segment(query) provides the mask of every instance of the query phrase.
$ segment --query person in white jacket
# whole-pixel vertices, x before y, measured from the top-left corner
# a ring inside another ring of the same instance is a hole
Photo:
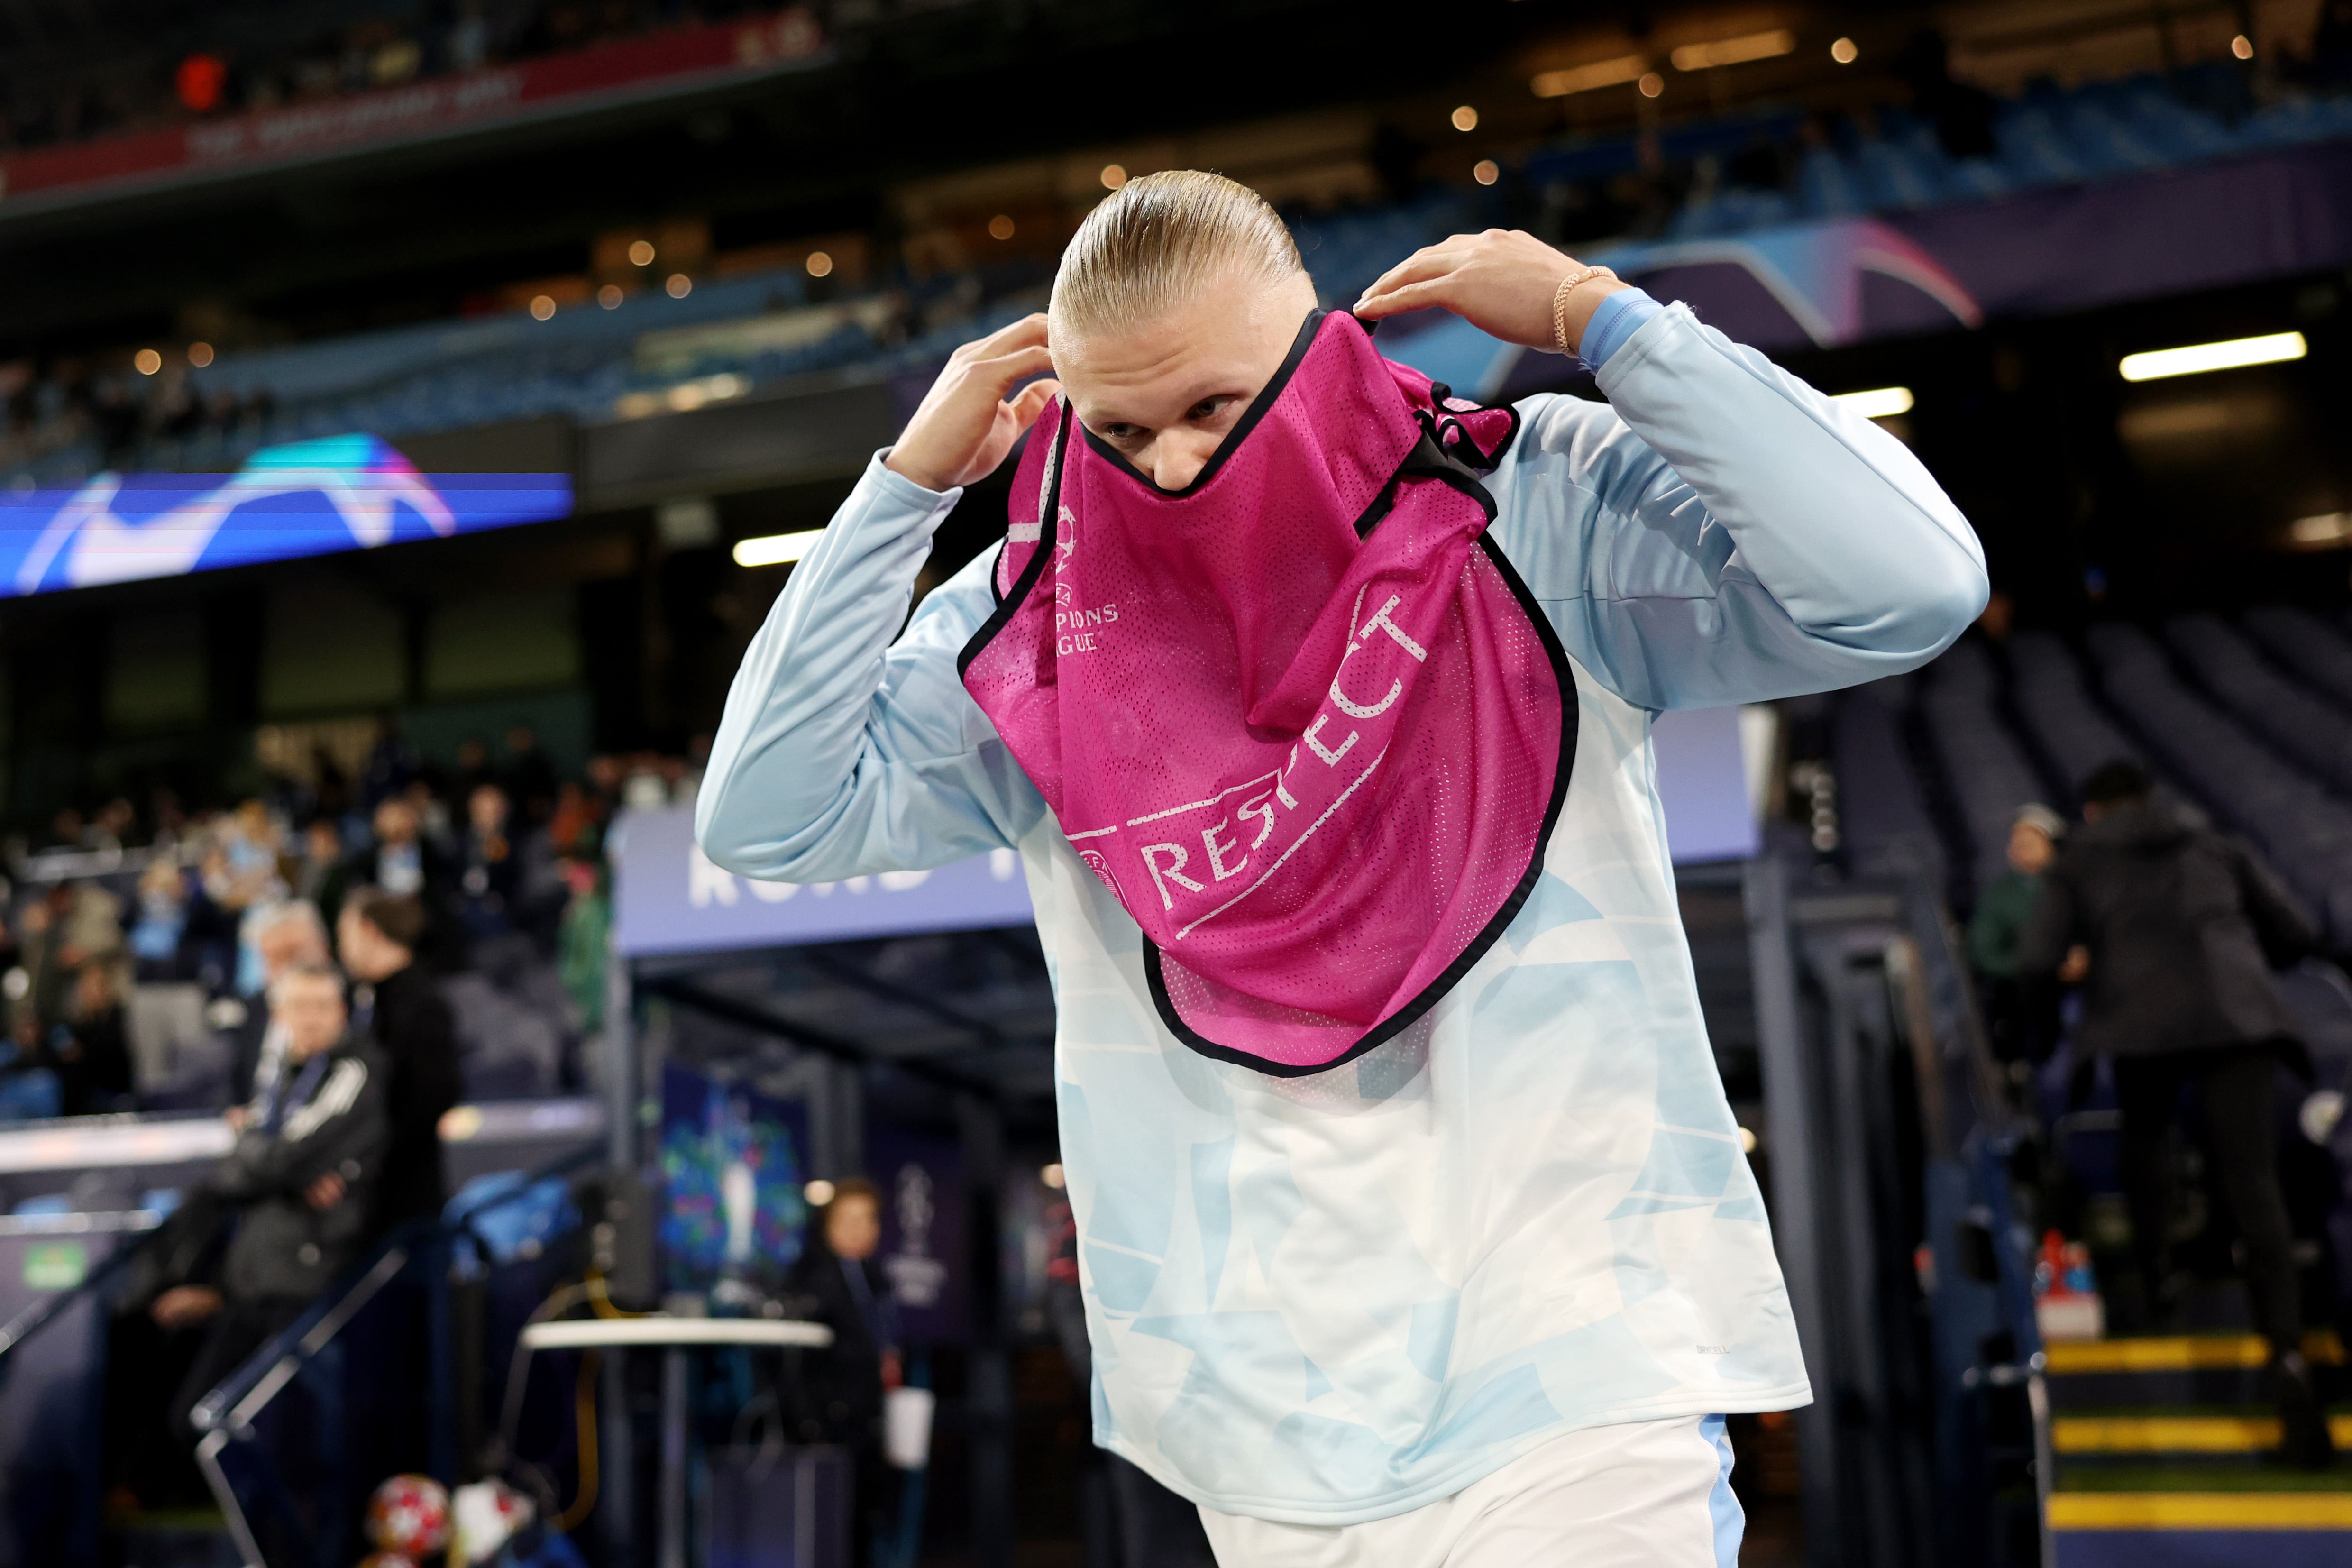
[[[1491,1567],[1554,1560],[1568,1542],[1580,1564],[1732,1563],[1741,1533],[1722,1415],[1800,1406],[1811,1394],[1765,1217],[1708,1047],[1677,903],[1647,736],[1655,713],[1831,689],[1924,665],[1971,622],[1988,593],[1981,552],[1967,522],[1901,442],[1717,331],[1518,232],[1456,236],[1405,259],[1355,305],[1360,321],[1443,307],[1502,340],[1582,356],[1609,403],[1544,395],[1519,403],[1517,433],[1479,480],[1494,509],[1487,532],[1565,655],[1575,712],[1573,772],[1523,904],[1412,1027],[1327,1071],[1283,1077],[1191,1049],[1154,1005],[1138,923],[1081,856],[958,674],[958,656],[998,611],[993,549],[935,590],[899,631],[935,527],[1057,397],[1090,439],[1163,491],[1181,491],[1251,430],[1316,301],[1286,231],[1255,195],[1212,175],[1136,180],[1096,209],[1066,254],[1051,309],[957,352],[895,446],[877,456],[777,602],[736,677],[697,809],[698,839],[714,863],[749,876],[814,883],[1013,848],[1022,855],[1058,1002],[1055,1085],[1089,1333],[1095,1439],[1198,1505],[1221,1563]]]

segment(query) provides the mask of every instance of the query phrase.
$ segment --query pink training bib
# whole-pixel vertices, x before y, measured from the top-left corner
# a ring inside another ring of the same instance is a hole
[[[1057,404],[1035,426],[1020,466],[995,581],[1000,607],[961,653],[962,677],[1081,856],[1142,929],[1150,992],[1168,1027],[1193,1048],[1277,1075],[1302,1075],[1348,1061],[1412,1023],[1479,959],[1528,897],[1570,780],[1577,715],[1564,652],[1511,566],[1485,537],[1494,506],[1480,482],[1517,430],[1517,414],[1453,401],[1419,374],[1383,359],[1350,314],[1310,316],[1286,362],[1190,486],[1162,492]]]

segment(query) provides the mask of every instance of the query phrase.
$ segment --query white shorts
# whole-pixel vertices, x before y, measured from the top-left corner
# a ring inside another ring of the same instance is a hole
[[[1451,1497],[1399,1515],[1349,1526],[1302,1526],[1200,1510],[1220,1568],[1737,1568],[1745,1516],[1729,1486],[1733,1458],[1721,1415],[1599,1426],[1555,1437]]]

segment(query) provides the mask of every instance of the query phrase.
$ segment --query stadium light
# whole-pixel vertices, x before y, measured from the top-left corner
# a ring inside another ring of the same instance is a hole
[[[2119,373],[2126,381],[2137,382],[2302,359],[2308,350],[2305,337],[2297,331],[2126,354],[2119,363]]]
[[[1870,418],[1881,418],[1905,414],[1913,408],[1915,400],[1911,389],[1902,386],[1894,386],[1834,395],[1832,400]]]
[[[2290,525],[2289,541],[2296,547],[2305,549],[2330,549],[2352,542],[2352,513],[2336,512],[2298,519]]]
[[[744,539],[734,544],[731,558],[740,567],[760,567],[795,562],[803,558],[823,535],[823,529]]]
[[[1645,57],[1632,54],[1576,67],[1540,72],[1531,79],[1530,87],[1535,97],[1554,98],[1636,81],[1649,69]]]
[[[1688,73],[1714,68],[1773,58],[1791,53],[1797,45],[1793,32],[1784,28],[1678,47],[1670,53],[1671,62],[1677,70]]]

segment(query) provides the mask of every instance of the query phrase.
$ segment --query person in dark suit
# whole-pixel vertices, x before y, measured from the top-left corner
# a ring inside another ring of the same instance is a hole
[[[815,1242],[796,1265],[792,1284],[808,1316],[832,1329],[835,1339],[829,1352],[811,1359],[808,1400],[816,1436],[849,1448],[854,1460],[853,1529],[857,1562],[868,1563],[891,1490],[881,1446],[885,1391],[901,1384],[900,1331],[889,1287],[876,1258],[881,1237],[880,1193],[870,1182],[851,1177],[840,1182],[820,1215]]]
[[[455,959],[462,946],[450,941],[457,875],[442,847],[426,832],[415,805],[404,797],[393,797],[377,805],[373,816],[373,843],[349,855],[327,874],[319,888],[318,901],[323,915],[340,932],[342,905],[362,888],[415,899],[425,919],[411,951],[432,959]]]
[[[2105,763],[2082,785],[2085,824],[2049,868],[2016,946],[2019,973],[2046,979],[2087,974],[2077,1049],[2111,1058],[2122,1117],[2120,1162],[2141,1283],[2159,1313],[2169,1292],[2174,1126],[2181,1089],[2196,1086],[2215,1182],[2244,1245],[2246,1284],[2257,1327],[2271,1344],[2270,1379],[2281,1411],[2286,1458],[2315,1468],[2332,1461],[2330,1436],[2304,1354],[2298,1278],[2275,1139],[2274,1077],[2280,1062],[2303,1060],[2296,1021],[2271,972],[2315,950],[2315,932],[2290,895],[2242,844],[2205,826],[2155,793],[2150,774],[2135,761]]]
[[[446,1198],[439,1142],[439,1120],[457,1103],[462,1089],[452,1012],[431,975],[416,963],[417,947],[427,927],[425,910],[415,897],[390,895],[378,888],[359,888],[346,898],[336,927],[340,957],[353,981],[353,1032],[373,1040],[389,1061],[392,1139],[373,1215],[378,1231],[415,1216],[438,1213]]]

